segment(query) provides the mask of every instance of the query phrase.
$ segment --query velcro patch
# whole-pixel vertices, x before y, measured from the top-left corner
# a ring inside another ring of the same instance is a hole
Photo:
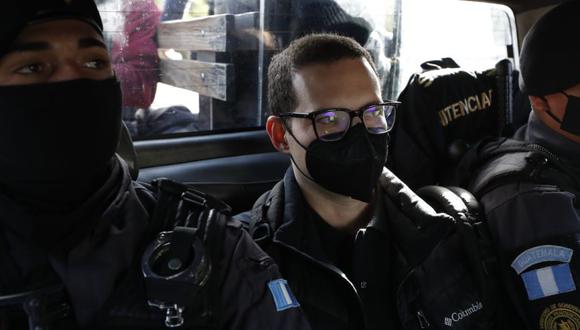
[[[290,289],[286,280],[282,279],[278,279],[269,282],[268,285],[278,312],[288,309],[293,308],[301,306],[300,305],[294,296]]]

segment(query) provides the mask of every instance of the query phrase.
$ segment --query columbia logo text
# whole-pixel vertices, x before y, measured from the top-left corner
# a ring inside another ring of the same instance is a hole
[[[444,324],[449,327],[453,327],[453,323],[459,322],[477,312],[483,309],[483,303],[478,301],[474,303],[469,307],[463,310],[458,311],[454,312],[450,315],[444,318]]]

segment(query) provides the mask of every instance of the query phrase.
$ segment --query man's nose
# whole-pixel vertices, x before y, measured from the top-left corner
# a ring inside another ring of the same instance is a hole
[[[48,82],[57,82],[73,80],[79,79],[83,78],[82,71],[78,64],[73,61],[67,61],[59,64],[54,70]]]
[[[352,120],[351,123],[351,127],[352,127],[358,124],[362,123],[361,118],[359,116],[355,116]]]

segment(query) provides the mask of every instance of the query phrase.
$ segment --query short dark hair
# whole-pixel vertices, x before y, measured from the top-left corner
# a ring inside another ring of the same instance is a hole
[[[329,63],[344,59],[353,58],[365,58],[370,64],[376,74],[377,72],[373,61],[369,53],[353,39],[333,34],[312,34],[295,40],[284,50],[273,57],[268,70],[268,104],[270,112],[274,115],[278,115],[293,111],[298,105],[296,94],[294,90],[292,81],[294,72],[307,65],[321,63]]]

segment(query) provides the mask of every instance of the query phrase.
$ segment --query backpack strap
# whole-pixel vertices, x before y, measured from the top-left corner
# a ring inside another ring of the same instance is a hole
[[[255,203],[250,215],[251,217],[248,230],[253,239],[261,248],[266,249],[272,239],[274,232],[278,227],[282,217],[284,196],[284,183],[282,179],[269,191],[260,196]]]
[[[196,215],[205,210],[214,209],[224,214],[231,214],[231,207],[222,201],[217,199],[210,195],[194,189],[184,184],[178,183],[166,178],[159,178],[152,182],[153,189],[156,190],[158,200],[152,216],[151,224],[150,228],[153,236],[162,231],[173,229],[176,226],[183,226],[188,227],[195,218],[190,212],[192,212]],[[182,207],[184,203],[187,204],[187,208]],[[189,212],[184,212],[185,208],[189,210]]]

